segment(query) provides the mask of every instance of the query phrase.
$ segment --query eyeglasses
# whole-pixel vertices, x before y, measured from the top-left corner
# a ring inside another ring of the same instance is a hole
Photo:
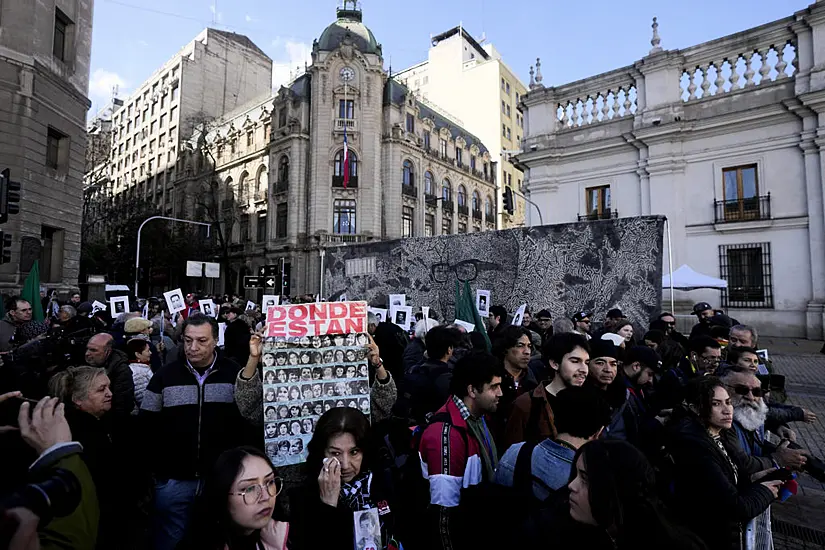
[[[739,396],[745,396],[751,394],[756,398],[760,398],[764,396],[764,391],[761,387],[751,388],[747,386],[743,385],[737,385],[733,386],[727,386],[730,388]]]
[[[238,495],[243,497],[243,502],[247,505],[253,505],[258,503],[263,493],[264,487],[270,497],[276,497],[281,491],[283,486],[281,478],[276,477],[267,481],[263,484],[254,484],[247,487],[241,492],[230,493],[230,495]]]

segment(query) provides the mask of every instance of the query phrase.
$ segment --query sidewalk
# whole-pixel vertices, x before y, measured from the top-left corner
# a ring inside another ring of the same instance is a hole
[[[786,376],[787,402],[813,411],[819,417],[815,424],[794,423],[792,427],[797,433],[797,442],[819,458],[825,458],[825,355],[818,353],[823,343],[800,340],[764,338],[760,342],[760,347],[769,348],[775,371]],[[799,493],[784,503],[776,503],[771,507],[775,550],[802,550],[825,549],[825,485],[804,473],[799,479]]]

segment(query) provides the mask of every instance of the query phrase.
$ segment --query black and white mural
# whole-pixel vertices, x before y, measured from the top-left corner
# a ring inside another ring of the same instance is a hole
[[[375,307],[386,307],[389,294],[406,294],[407,304],[416,309],[428,305],[446,320],[453,319],[456,281],[469,281],[474,296],[477,289],[491,290],[493,304],[503,304],[511,315],[525,301],[532,312],[547,308],[555,317],[568,316],[580,310],[594,311],[598,317],[617,306],[635,323],[646,327],[651,315],[659,311],[661,304],[662,259],[664,218],[654,216],[565,224],[455,235],[397,240],[328,249],[326,254],[325,293],[333,301],[344,292],[349,300],[365,300]]]

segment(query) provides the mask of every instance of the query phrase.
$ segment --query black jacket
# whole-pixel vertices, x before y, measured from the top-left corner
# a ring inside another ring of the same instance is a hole
[[[224,336],[224,352],[227,357],[232,359],[240,365],[244,366],[248,360],[249,354],[249,342],[251,338],[251,334],[249,326],[246,322],[240,319],[237,319],[227,324]]]
[[[420,364],[424,361],[424,356],[426,349],[425,342],[418,338],[413,338],[408,344],[404,350],[402,360],[402,367],[405,374],[412,368]]]
[[[744,533],[747,522],[767,509],[774,500],[770,490],[758,483],[751,483],[747,467],[739,462],[741,449],[737,450],[733,439],[725,432],[722,441],[731,459],[738,467],[738,481],[731,465],[695,415],[676,409],[674,421],[669,427],[665,440],[665,447],[673,460],[673,500],[678,514],[693,531],[702,538],[711,550],[738,550],[744,548]]]
[[[131,414],[135,407],[134,383],[128,359],[125,353],[117,349],[113,349],[106,361],[102,366],[110,380],[110,387],[112,394],[112,405],[111,412],[120,421]]]
[[[379,352],[385,367],[392,375],[395,380],[402,380],[404,376],[403,361],[403,354],[410,340],[408,334],[402,329],[396,325],[385,321],[377,325],[373,338],[376,344],[379,348]]]
[[[393,416],[410,419],[417,425],[425,425],[426,414],[436,412],[446,401],[450,394],[449,387],[452,370],[452,366],[440,361],[428,359],[421,364],[415,367],[404,376],[399,388],[397,401],[393,408]]]
[[[234,384],[240,368],[235,362],[219,353],[213,368],[201,386],[185,359],[170,363],[154,374],[145,392],[139,419],[141,423],[150,467],[156,478],[185,480],[200,477],[207,473],[222,452],[243,443],[244,424],[234,398]]]

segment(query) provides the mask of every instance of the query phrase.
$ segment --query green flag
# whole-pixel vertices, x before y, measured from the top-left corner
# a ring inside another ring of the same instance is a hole
[[[475,306],[475,300],[471,292],[470,286],[468,281],[464,281],[463,289],[461,288],[460,283],[456,280],[455,307],[455,319],[461,320],[475,325],[476,331],[482,334],[487,345],[487,351],[491,351],[491,343],[488,336],[484,322],[480,316]]]
[[[32,319],[36,321],[43,321],[44,319],[40,295],[40,286],[39,261],[35,260],[30,272],[24,282],[21,293],[21,297],[29,302],[32,307]]]

